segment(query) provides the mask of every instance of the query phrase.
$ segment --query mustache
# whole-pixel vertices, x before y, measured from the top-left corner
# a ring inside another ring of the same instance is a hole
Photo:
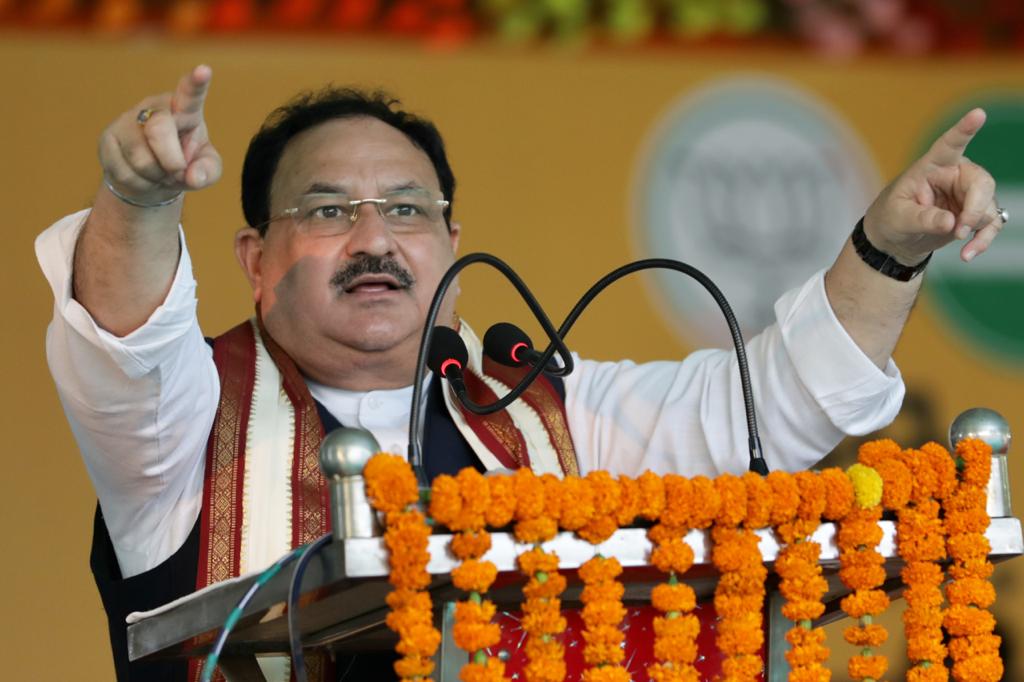
[[[372,256],[363,256],[349,263],[334,274],[330,281],[331,285],[341,290],[346,290],[356,278],[368,274],[386,274],[394,277],[402,288],[411,288],[415,283],[415,279],[410,272],[401,266],[394,257]]]

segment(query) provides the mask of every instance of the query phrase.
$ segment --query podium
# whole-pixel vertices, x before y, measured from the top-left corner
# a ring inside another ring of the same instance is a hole
[[[385,627],[388,562],[382,538],[350,538],[329,543],[311,562],[305,576],[299,621],[304,645],[344,653],[391,650],[397,638]],[[254,575],[220,583],[147,614],[128,627],[128,648],[130,659],[202,656],[207,652],[230,611],[255,580]],[[264,679],[254,659],[258,654],[288,654],[288,629],[283,607],[288,589],[289,573],[283,570],[257,593],[230,637],[221,658],[221,668],[231,682]],[[454,601],[464,595],[451,585],[449,574],[459,563],[447,550],[451,535],[437,534],[430,536],[431,595],[436,608],[435,617],[442,636],[434,678],[445,681],[458,680],[459,669],[468,657],[456,647],[451,635]],[[623,528],[596,548],[606,557],[616,557],[624,568],[625,604],[649,602],[651,587],[662,579],[647,563],[651,547],[644,528]],[[531,547],[517,543],[510,532],[494,532],[488,558],[499,569],[499,579],[489,596],[500,608],[520,603],[522,578],[515,564],[516,556]],[[825,613],[816,625],[844,617],[837,603],[846,590],[839,581],[835,523],[823,523],[812,538],[821,545],[820,562],[829,584]],[[781,599],[769,581],[767,605],[768,680],[785,680],[788,670],[783,636],[792,624],[780,614]],[[718,574],[710,559],[711,544],[708,531],[692,530],[685,538],[694,551],[694,565],[685,577],[700,598],[711,597]],[[1024,554],[1024,534],[1017,518],[993,516],[987,532],[993,563]],[[560,556],[560,568],[570,573],[594,555],[596,547],[565,531],[544,546]],[[886,560],[886,591],[896,597],[902,590],[898,575],[902,563],[896,553],[895,522],[882,520],[883,539],[877,549]],[[781,548],[770,530],[757,531],[763,561],[771,564]],[[571,578],[562,603],[571,609],[579,594],[579,584]],[[1005,489],[1005,482],[994,481],[996,490]]]

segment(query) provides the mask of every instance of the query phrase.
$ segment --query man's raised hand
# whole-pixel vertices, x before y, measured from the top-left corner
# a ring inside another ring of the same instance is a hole
[[[205,188],[218,180],[222,170],[221,157],[211,143],[203,114],[203,107],[213,73],[208,66],[200,65],[181,78],[175,91],[145,98],[136,106],[122,114],[102,133],[99,143],[99,157],[106,181],[121,198],[141,205],[160,205],[185,191]]]
[[[866,214],[864,224],[869,241],[877,248],[892,255],[905,264],[921,262],[931,252],[957,239],[962,240],[974,235],[961,250],[961,259],[969,261],[987,249],[1003,226],[995,198],[995,181],[985,169],[970,161],[965,155],[968,144],[985,123],[986,115],[982,109],[973,109],[942,135],[923,156],[881,192]]]

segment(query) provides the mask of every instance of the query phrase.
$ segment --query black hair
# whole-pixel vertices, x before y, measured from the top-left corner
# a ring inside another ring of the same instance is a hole
[[[359,117],[370,117],[380,120],[403,133],[428,156],[436,172],[444,198],[450,202],[443,214],[450,230],[451,214],[455,188],[455,179],[447,158],[442,137],[432,122],[398,108],[401,101],[382,91],[369,92],[357,89],[329,86],[316,92],[303,92],[270,114],[250,143],[245,157],[242,174],[242,208],[247,223],[265,234],[270,218],[270,187],[281,155],[292,138],[304,131],[329,120]]]

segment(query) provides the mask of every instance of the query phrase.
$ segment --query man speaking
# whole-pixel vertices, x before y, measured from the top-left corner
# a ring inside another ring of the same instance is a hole
[[[194,278],[179,217],[187,194],[217,183],[223,170],[202,115],[213,72],[201,65],[182,78],[173,92],[148,97],[118,117],[99,137],[102,180],[92,208],[57,221],[36,240],[37,257],[55,295],[55,312],[47,334],[47,356],[64,408],[99,498],[91,563],[109,619],[119,680],[185,680],[188,664],[127,664],[124,615],[148,609],[220,580],[265,567],[290,549],[327,531],[326,489],[315,462],[321,437],[339,424],[370,430],[386,450],[405,453],[417,348],[431,297],[457,251],[462,227],[455,219],[455,180],[436,127],[382,95],[337,89],[301,96],[273,113],[250,143],[242,172],[242,202],[247,224],[235,237],[235,253],[254,294],[255,316],[209,342],[197,326]],[[904,386],[890,357],[916,296],[931,252],[957,240],[967,262],[988,248],[1008,217],[996,204],[992,176],[963,156],[985,113],[972,110],[935,142],[929,151],[880,193],[828,269],[778,299],[775,321],[747,346],[769,467],[794,470],[809,467],[848,434],[864,434],[886,425],[899,410]],[[679,361],[650,363],[580,361],[566,380],[542,379],[507,410],[484,420],[464,412],[439,381],[426,382],[425,461],[430,476],[470,466],[486,469],[523,466],[567,476],[599,469],[636,476],[645,470],[710,475],[746,470],[746,426],[734,352],[705,349]],[[454,293],[444,303],[439,320],[457,330],[471,351],[466,378],[480,394],[503,394],[516,376],[482,355],[480,340],[456,314]],[[288,680],[287,660],[262,661],[268,680]]]

